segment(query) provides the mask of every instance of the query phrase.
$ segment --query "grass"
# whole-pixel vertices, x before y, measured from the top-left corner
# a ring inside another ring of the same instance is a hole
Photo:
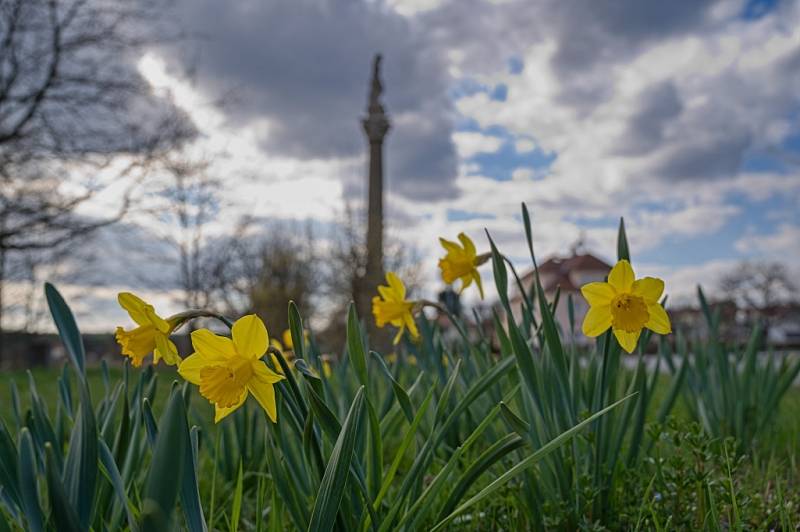
[[[778,522],[800,524],[797,463],[800,445],[800,389],[795,387],[786,395],[775,424],[751,455],[735,458],[736,466],[730,471],[731,463],[713,444],[690,430],[691,418],[685,405],[679,400],[653,454],[664,462],[658,466],[651,460],[636,474],[629,473],[624,482],[622,521],[626,526],[643,529],[676,529],[693,527],[697,521],[681,521],[669,515],[680,509],[681,513],[693,506],[687,501],[695,496],[695,489],[683,494],[678,489],[671,495],[680,508],[669,508],[665,501],[680,476],[691,477],[697,473],[692,465],[702,455],[701,467],[708,467],[709,482],[719,489],[719,500],[715,500],[722,512],[732,513],[733,501],[750,526],[763,529]],[[216,463],[216,445],[207,445],[199,462],[199,492],[207,513],[213,506],[215,515],[207,515],[219,529],[229,529],[232,510],[239,507],[241,530],[254,530],[259,518],[258,508],[271,508],[272,496],[267,489],[269,478],[256,468],[245,469],[240,479],[238,465],[231,463],[228,470]],[[457,530],[484,530],[513,528],[524,521],[518,484],[512,484],[481,504],[472,512],[450,527]],[[38,394],[53,417],[59,393],[56,383],[62,371],[54,368],[36,368],[31,371],[0,372],[0,388],[6,395],[0,403],[0,416],[10,425],[13,415],[10,398],[11,383],[15,381],[23,412],[30,407],[29,372],[35,381]],[[202,398],[194,394],[190,405],[195,421],[210,431],[203,441],[216,443],[227,434],[212,424],[212,411]],[[96,403],[107,394],[101,367],[86,368],[87,382]],[[656,384],[647,417],[652,420],[658,407],[668,392],[671,378],[661,374]],[[496,466],[470,492],[475,493],[504,471],[503,466]],[[158,419],[166,406],[167,393],[159,393],[153,402],[153,411]],[[163,384],[179,378],[173,368],[162,368],[156,375]],[[414,453],[406,452],[397,470],[400,476],[408,472],[413,462]],[[391,456],[400,444],[400,437],[386,439],[387,455]],[[407,367],[399,377],[406,382],[412,382],[419,370]],[[122,368],[110,366],[108,373],[112,383],[122,378]],[[554,526],[559,523],[559,509],[545,508]],[[444,462],[437,461],[430,474],[441,472]],[[135,381],[142,371],[133,369],[130,376]],[[730,498],[729,493],[739,494],[737,498]],[[238,494],[241,498],[238,505],[234,503]],[[285,521],[282,526],[292,528]]]

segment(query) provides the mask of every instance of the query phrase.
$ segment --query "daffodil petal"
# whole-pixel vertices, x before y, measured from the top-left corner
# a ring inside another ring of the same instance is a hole
[[[233,324],[232,333],[233,343],[239,355],[248,358],[259,358],[266,352],[268,344],[268,335],[267,330],[262,320],[254,314],[250,314],[242,317]]]
[[[634,281],[632,288],[632,293],[639,295],[649,302],[656,302],[660,299],[664,289],[664,281],[660,279],[652,277],[645,277]]]
[[[220,407],[215,404],[215,423],[218,423],[224,418],[240,407],[245,401],[248,394],[246,388],[242,394],[238,402],[234,405],[230,407]]]
[[[266,366],[264,362],[260,360],[256,360],[252,362],[253,372],[253,378],[264,384],[272,384],[280,381],[284,379],[282,375],[277,373]],[[276,367],[280,367],[278,364]]]
[[[277,407],[275,397],[275,391],[273,385],[268,383],[264,383],[254,379],[249,382],[247,386],[248,389],[265,411],[270,419],[274,424],[277,420]]]
[[[144,309],[149,305],[139,297],[129,292],[122,292],[118,294],[118,302],[123,309],[127,311],[133,321],[140,325],[146,325],[151,323]]]
[[[391,288],[387,286],[380,285],[377,287],[381,298],[385,301],[390,301],[394,299],[394,292]]]
[[[611,311],[609,305],[591,306],[584,318],[582,326],[583,334],[589,337],[596,337],[603,333],[612,325],[612,320]]]
[[[168,365],[177,365],[181,360],[177,348],[173,342],[165,334],[157,333],[153,336],[155,337],[156,348],[154,352],[154,362],[158,362],[158,357],[163,358]]]
[[[394,291],[396,296],[400,300],[405,299],[406,289],[403,283],[396,274],[392,272],[388,272],[386,275],[386,279],[390,288]]]
[[[586,299],[590,306],[596,306],[609,305],[611,301],[616,295],[616,291],[609,283],[603,282],[593,282],[585,285],[581,288],[581,292],[584,298]]]
[[[156,314],[154,309],[151,305],[147,305],[144,310],[148,320],[157,330],[163,333],[168,333],[171,327],[169,323],[165,320]]]
[[[404,323],[413,339],[418,339],[420,335],[419,334],[414,318],[410,311],[404,316]]]
[[[282,335],[283,343],[286,347],[286,349],[291,350],[293,350],[293,340],[290,329],[286,329],[283,333]]]
[[[465,251],[471,256],[476,256],[476,250],[475,246],[473,242],[466,234],[462,232],[458,236],[459,241],[461,242],[463,246]]]
[[[404,331],[404,327],[401,326],[398,331],[393,340],[393,345],[398,345],[402,337]]]
[[[632,332],[628,332],[621,329],[614,329],[614,334],[621,347],[628,353],[632,353],[636,348],[641,331]]]
[[[484,298],[484,292],[482,284],[482,280],[480,275],[476,268],[473,274],[473,277],[477,286],[479,290],[481,300],[485,299]]]
[[[178,368],[178,374],[190,383],[200,386],[200,373],[202,368],[208,366],[208,361],[203,356],[198,353],[194,353],[181,361]]]
[[[199,329],[191,333],[191,339],[194,349],[198,352],[211,359],[222,360],[232,357],[236,355],[236,350],[233,343],[229,338],[217,335],[207,329]]]
[[[608,277],[608,283],[615,288],[617,292],[624,293],[630,292],[635,280],[635,274],[629,262],[623,259],[618,262],[611,270]]]
[[[457,253],[461,251],[461,247],[456,243],[443,238],[439,238],[440,243],[445,250],[449,253]]]
[[[659,334],[669,334],[671,331],[671,325],[669,317],[664,308],[658,302],[647,302],[647,308],[649,316],[649,319],[645,325],[646,327]]]
[[[468,275],[461,278],[462,280],[461,289],[460,287],[459,293],[463,292],[468,286],[470,286],[473,280],[471,275]]]

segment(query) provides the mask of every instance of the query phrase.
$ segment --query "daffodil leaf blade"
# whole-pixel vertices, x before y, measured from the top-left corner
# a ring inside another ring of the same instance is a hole
[[[173,390],[166,410],[162,416],[155,442],[153,454],[142,497],[141,529],[159,532],[172,530],[171,525],[172,516],[179,494],[183,471],[188,434],[185,407],[182,396],[177,390]]]
[[[70,308],[55,286],[48,282],[44,286],[45,294],[49,309],[61,339],[72,362],[75,366],[82,380],[85,380],[85,348],[73,314]]]
[[[360,384],[366,387],[368,380],[368,371],[364,343],[358,318],[354,303],[350,302],[347,321],[347,345],[348,355],[352,364]]]
[[[70,498],[67,494],[60,475],[59,466],[56,460],[53,448],[50,444],[45,444],[45,466],[46,474],[45,476],[48,488],[49,498],[54,520],[57,523],[56,528],[59,532],[77,532],[90,529],[83,526],[79,523],[80,518],[75,508],[70,502]]]
[[[323,477],[316,495],[308,529],[311,532],[329,532],[334,526],[341,501],[343,497],[352,459],[364,408],[364,389],[362,385],[355,397],[343,424],[338,438],[328,461]]]
[[[86,531],[89,527],[96,497],[98,453],[98,432],[88,388],[85,382],[81,382],[80,386],[81,394],[80,406],[69,442],[69,448],[66,460],[64,464],[64,487],[74,508],[76,509],[80,527]]]
[[[290,301],[288,307],[288,314],[289,328],[292,339],[292,350],[294,351],[295,357],[301,359],[305,358],[305,340],[303,330],[303,322],[296,304],[292,301]]]
[[[42,532],[44,523],[44,519],[38,496],[38,486],[36,470],[36,458],[33,441],[30,432],[27,427],[23,427],[20,432],[18,445],[19,449],[18,462],[17,466],[19,473],[21,502],[21,506],[26,519],[27,528],[32,532]]]
[[[624,222],[624,218],[620,218],[617,239],[617,250],[618,260],[627,260],[629,263],[631,260],[629,247]]]

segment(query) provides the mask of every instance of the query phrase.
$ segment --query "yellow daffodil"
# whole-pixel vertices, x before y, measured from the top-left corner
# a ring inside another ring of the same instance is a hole
[[[634,272],[628,260],[620,260],[613,268],[608,276],[608,282],[595,282],[584,285],[580,290],[591,307],[585,317],[582,328],[584,335],[591,337],[597,337],[611,327],[619,343],[626,352],[632,353],[636,347],[641,331],[645,327],[659,334],[668,334],[672,331],[669,317],[659,301],[664,289],[664,283],[661,279],[650,277],[635,279]]]
[[[293,350],[293,342],[291,332],[289,329],[285,329],[282,335],[283,343],[283,345],[287,347],[285,348],[288,350]]]
[[[419,334],[412,313],[415,302],[405,300],[406,288],[400,279],[392,272],[387,272],[386,277],[388,286],[380,285],[378,289],[380,296],[373,297],[372,304],[372,310],[378,327],[382,328],[388,323],[400,329],[394,339],[394,344],[398,344],[406,327],[413,339],[419,339]]]
[[[126,310],[132,319],[139,326],[130,330],[125,330],[121,327],[117,327],[115,334],[116,341],[120,344],[124,356],[130,357],[133,366],[139,367],[148,354],[153,353],[153,360],[156,364],[161,358],[169,365],[179,364],[181,360],[175,345],[168,337],[177,325],[177,320],[165,320],[156,314],[153,306],[131,293],[125,292],[118,294],[118,301],[121,307]]]
[[[330,378],[333,372],[332,367],[332,362],[333,358],[329,355],[325,354],[321,356],[321,362],[323,373],[326,378]]]
[[[191,339],[195,352],[180,364],[179,374],[188,381],[199,386],[200,394],[215,405],[215,424],[242,405],[249,394],[253,395],[272,421],[276,423],[277,415],[275,396],[273,384],[285,378],[268,368],[260,359],[267,350],[269,342],[267,330],[260,318],[254,315],[247,315],[236,321],[232,328],[232,338],[216,335],[206,328],[192,332]]]
[[[460,293],[474,281],[479,289],[481,300],[484,296],[481,278],[477,268],[489,258],[488,254],[478,256],[473,242],[465,233],[461,233],[457,236],[462,245],[440,237],[440,243],[447,253],[438,263],[444,282],[448,284],[454,283],[457,279],[461,279]]]
[[[286,348],[289,352],[294,350],[294,346],[292,337],[290,329],[285,329],[282,335],[283,343]],[[304,340],[307,344],[309,341],[309,331],[304,328],[303,335]]]
[[[273,338],[269,339],[269,346],[281,352],[286,360],[289,361],[294,357],[293,353],[290,351],[285,351],[280,341]],[[276,355],[273,353],[271,351],[269,355],[276,372],[281,375],[285,374],[284,373]]]

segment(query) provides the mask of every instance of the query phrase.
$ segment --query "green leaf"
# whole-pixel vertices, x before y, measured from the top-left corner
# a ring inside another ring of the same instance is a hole
[[[315,500],[308,530],[312,532],[326,532],[332,530],[344,491],[349,472],[360,423],[364,407],[364,389],[362,385],[356,395],[352,405],[344,422],[338,439],[329,460]]]
[[[27,426],[20,429],[18,445],[19,449],[18,466],[20,484],[19,489],[21,495],[22,509],[31,532],[42,532],[44,522],[38,496],[38,488],[35,453],[32,439]]]
[[[289,327],[293,345],[293,351],[296,358],[301,359],[305,358],[305,338],[303,328],[303,322],[296,304],[292,301],[289,301],[288,314]]]
[[[170,522],[176,504],[182,476],[182,470],[185,463],[184,456],[187,444],[187,433],[185,407],[181,395],[177,390],[173,390],[166,410],[161,419],[151,463],[142,496],[142,511],[141,528],[148,531],[165,532],[172,530]]]
[[[238,472],[231,513],[230,528],[229,527],[230,532],[237,532],[241,513],[243,493],[243,472],[242,463],[240,459]]]
[[[96,498],[98,451],[97,443],[98,439],[98,434],[88,387],[85,381],[80,381],[79,386],[81,394],[80,399],[80,409],[70,438],[69,449],[64,467],[63,478],[64,487],[72,505],[77,511],[80,527],[85,530],[89,528]]]
[[[501,413],[503,417],[509,424],[514,431],[521,436],[526,436],[530,430],[530,425],[513,412],[503,401],[500,404]]]
[[[522,209],[523,223],[530,255],[535,268],[537,268],[537,264],[535,256],[533,247],[532,234],[532,227],[531,220],[527,206],[523,201],[521,207]]]
[[[49,308],[60,337],[66,349],[69,356],[76,368],[82,380],[85,380],[85,352],[83,342],[73,315],[70,309],[58,291],[51,283],[47,282],[44,287],[45,293]]]
[[[101,439],[98,443],[99,447],[100,464],[102,465],[102,470],[111,484],[118,499],[124,510],[127,519],[128,525],[133,532],[139,529],[130,508],[124,484],[113,456],[105,442]]]
[[[439,516],[439,520],[443,519],[450,514],[472,485],[481,475],[501,459],[516,450],[522,448],[525,444],[525,440],[517,434],[509,434],[494,443],[482,453],[452,485],[452,490]]]
[[[410,422],[414,419],[413,408],[407,393],[394,377],[391,373],[382,356],[378,353],[374,351],[370,351],[371,355],[377,362],[378,366],[391,383],[395,397],[403,413],[408,421]]]
[[[486,233],[490,243],[492,258],[492,263],[493,273],[498,295],[508,316],[512,314],[510,303],[508,297],[508,276],[504,260],[494,243],[487,229]]]
[[[393,461],[386,473],[384,477],[380,492],[376,498],[374,503],[376,510],[389,489],[406,451],[416,436],[418,427],[426,412],[430,403],[434,388],[430,388],[425,398],[419,408],[409,428],[405,433],[402,441],[396,453]]]
[[[521,472],[530,467],[555,450],[596,419],[608,412],[630,398],[632,396],[627,396],[603,409],[569,429],[550,441],[526,458],[519,462],[505,473],[496,479],[477,494],[464,503],[437,524],[430,532],[435,532],[445,527],[456,517],[468,509],[489,496],[496,491],[512,478]]]
[[[180,490],[180,497],[181,505],[189,532],[204,532],[208,531],[200,499],[197,472],[197,450],[195,446],[198,431],[197,427],[193,427],[191,431],[187,434],[184,455],[183,473]]]
[[[10,497],[14,503],[20,506],[21,502],[19,484],[19,477],[17,459],[18,455],[16,446],[3,420],[0,418],[0,485]]]
[[[89,527],[82,527],[79,523],[79,517],[74,508],[70,503],[63,484],[59,475],[57,461],[56,463],[53,447],[49,444],[45,444],[46,464],[46,477],[50,502],[53,513],[53,519],[55,527],[58,532],[79,532],[83,530],[89,530]]]
[[[631,261],[627,237],[623,218],[620,218],[617,240],[617,244],[618,260],[626,260],[629,262]]]
[[[348,310],[347,329],[347,343],[348,355],[355,371],[357,377],[362,386],[367,387],[368,381],[368,373],[365,350],[363,343],[361,331],[354,303],[351,302]]]

